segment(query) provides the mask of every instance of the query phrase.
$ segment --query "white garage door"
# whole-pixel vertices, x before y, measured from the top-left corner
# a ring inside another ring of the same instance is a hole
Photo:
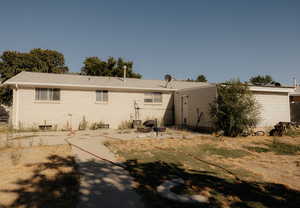
[[[261,107],[261,116],[260,114],[261,119],[258,125],[258,126],[263,127],[272,126],[281,121],[288,122],[290,121],[290,111],[289,98],[287,93],[276,93],[258,92],[254,92],[256,99],[260,105]]]

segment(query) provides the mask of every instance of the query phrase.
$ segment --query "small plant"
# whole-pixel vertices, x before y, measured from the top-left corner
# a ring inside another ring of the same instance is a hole
[[[32,137],[29,142],[29,147],[32,147],[34,142]]]
[[[133,128],[133,124],[132,121],[128,120],[124,120],[126,121],[122,121],[120,125],[119,124],[118,129],[122,130],[125,129],[129,129]]]
[[[53,124],[52,130],[54,131],[58,131],[58,125],[56,123],[54,126]]]
[[[12,151],[10,155],[11,160],[13,165],[17,165],[19,163],[22,156],[22,150],[19,148],[15,149],[15,151]]]
[[[99,129],[104,128],[105,124],[103,121],[98,121],[100,122],[95,122],[91,123],[90,128],[90,130],[95,130]]]
[[[84,115],[81,121],[80,121],[78,129],[81,130],[86,130],[88,126],[88,122],[85,117]]]
[[[40,138],[38,146],[43,146],[44,144],[43,140],[41,139]]]

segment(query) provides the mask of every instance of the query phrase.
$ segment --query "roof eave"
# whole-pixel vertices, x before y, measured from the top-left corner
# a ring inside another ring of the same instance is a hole
[[[51,87],[66,87],[82,89],[92,88],[99,89],[97,88],[106,89],[125,90],[130,90],[149,91],[157,91],[170,92],[177,91],[177,89],[163,88],[140,88],[136,87],[116,86],[111,86],[91,85],[85,85],[71,84],[51,83],[41,83],[21,82],[13,82],[7,81],[2,84],[5,86],[12,86],[16,85],[29,86]]]
[[[291,93],[295,91],[295,89],[294,88],[286,87],[282,88],[284,87],[270,87],[254,86],[249,86],[249,88],[251,91],[260,92],[272,92],[287,93]]]

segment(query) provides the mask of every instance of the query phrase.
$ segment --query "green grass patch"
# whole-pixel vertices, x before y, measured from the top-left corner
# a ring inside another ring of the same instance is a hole
[[[282,155],[294,155],[300,152],[300,146],[298,145],[290,144],[281,142],[276,139],[275,138],[271,144],[266,144],[270,151],[274,152],[275,154]]]
[[[205,144],[203,145],[199,145],[199,151],[202,151],[206,154],[217,155],[227,158],[238,158],[243,157],[249,155],[249,153],[243,150],[236,149],[232,149],[220,147],[216,147],[213,145],[209,144]]]
[[[250,151],[261,153],[266,152],[272,152],[279,155],[295,155],[299,153],[300,151],[300,145],[292,144],[290,144],[278,141],[278,139],[276,138],[270,143],[262,143],[264,142],[257,143],[257,142],[254,144],[259,145],[264,145],[264,147],[258,146],[244,146],[244,148]]]
[[[267,148],[263,147],[255,146],[244,146],[244,148],[250,151],[257,152],[257,153],[270,152],[271,150]]]
[[[298,129],[297,129],[290,128],[286,130],[285,134],[286,136],[295,137],[299,137],[300,135],[300,130]]]

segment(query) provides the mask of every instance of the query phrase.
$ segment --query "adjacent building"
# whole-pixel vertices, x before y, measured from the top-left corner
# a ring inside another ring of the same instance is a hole
[[[297,86],[296,87],[295,92],[290,93],[290,100],[291,116],[291,121],[296,122],[300,122],[300,86],[295,85]]]

